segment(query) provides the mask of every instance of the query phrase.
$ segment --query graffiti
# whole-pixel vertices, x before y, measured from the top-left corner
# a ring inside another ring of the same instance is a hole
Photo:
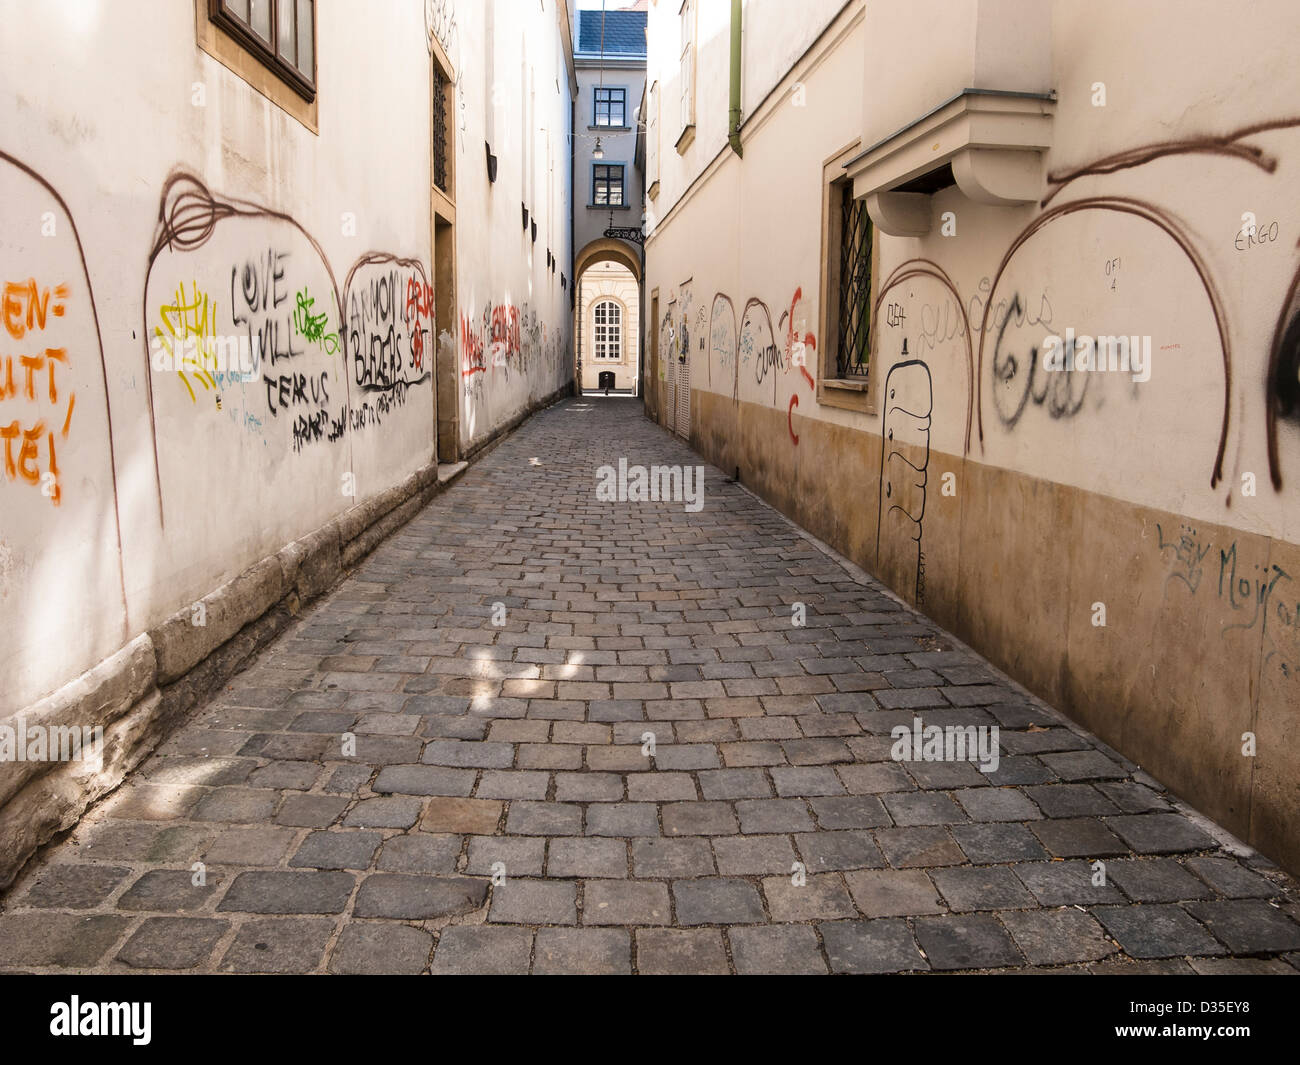
[[[463,311],[460,316],[459,339],[461,375],[465,382],[464,395],[477,394],[477,381],[471,388],[470,379],[499,378],[503,383],[540,369],[558,369],[561,337],[550,333],[547,326],[527,301],[520,307],[508,302],[496,303],[489,301],[477,317]]]
[[[180,331],[206,330],[208,335],[236,336],[260,357],[261,374],[251,381],[238,374],[195,379],[205,388],[213,385],[221,389],[221,414],[240,431],[264,431],[295,455],[318,441],[339,440],[347,420],[350,384],[335,359],[340,328],[329,326],[342,316],[337,284],[320,244],[289,215],[251,202],[216,196],[193,174],[176,170],[163,185],[155,234],[145,273],[145,307],[163,305],[163,300],[149,296],[162,277],[193,278],[187,294],[183,287],[172,306],[183,312]],[[164,480],[182,480],[188,475],[171,456],[164,457],[159,444],[159,421],[172,415],[170,392],[159,392],[150,360],[146,358],[146,379],[161,523],[165,526]],[[217,293],[221,298],[202,300],[203,293]]]
[[[296,306],[293,318],[294,327],[296,332],[310,342],[322,344],[327,353],[334,354],[338,349],[338,333],[326,333],[326,324],[328,320],[328,312],[322,311],[318,314],[313,314],[312,310],[316,300],[308,294],[305,287],[296,294]]]
[[[173,302],[159,307],[160,326],[155,327],[154,334],[163,353],[168,356],[192,402],[198,401],[190,380],[190,374],[206,390],[214,390],[216,382],[203,356],[195,357],[196,345],[185,343],[192,339],[199,341],[198,350],[207,353],[209,340],[215,336],[215,306],[210,306],[208,295],[199,289],[197,282],[192,282],[190,295],[186,296],[183,283],[178,285]]]
[[[1142,145],[1097,159],[1080,166],[1049,172],[1047,179],[1050,189],[1039,205],[1045,207],[1070,184],[1084,177],[1112,174],[1174,155],[1216,155],[1240,160],[1271,176],[1277,170],[1279,159],[1257,145],[1246,142],[1248,138],[1275,131],[1300,128],[1300,116],[1290,116],[1253,123],[1221,135],[1208,134]],[[1296,327],[1297,291],[1300,287],[1300,267],[1296,271],[1280,310],[1269,348],[1269,360],[1265,383],[1265,430],[1271,482],[1276,491],[1283,487],[1277,437],[1277,420],[1300,414],[1300,327]],[[1225,374],[1223,423],[1215,466],[1211,478],[1211,488],[1221,479],[1231,397],[1231,364],[1226,327],[1213,285],[1203,264],[1184,245],[1183,249],[1200,275],[1218,322]],[[1165,217],[1167,232],[1173,224]],[[1270,238],[1273,231],[1270,226],[1266,231]]]
[[[62,346],[34,350],[46,330],[50,314],[59,319],[66,313],[69,296],[68,285],[40,286],[34,278],[23,282],[5,282],[3,292],[3,323],[9,341],[25,341],[29,354],[0,354],[0,402],[10,401],[0,412],[0,438],[3,442],[3,470],[6,481],[21,481],[39,488],[52,505],[59,506],[62,496],[57,459],[56,434],[65,441],[68,437],[77,393],[65,389],[67,399],[60,416],[59,382],[68,363],[68,351]],[[5,414],[18,414],[14,401],[18,400],[26,414],[6,423]],[[14,377],[15,357],[19,367],[18,383]],[[48,426],[44,418],[53,416]]]
[[[918,606],[924,602],[924,561],[922,541],[930,449],[929,445],[933,396],[931,374],[926,363],[918,359],[905,359],[890,367],[885,380],[885,409],[882,429],[883,441],[879,488],[877,542],[876,556],[878,568],[882,535],[890,544],[910,540],[915,543],[914,560],[909,559],[905,583],[912,587]],[[920,462],[912,461],[919,451]],[[902,354],[907,354],[905,341]]]
[[[1300,422],[1300,268],[1298,268],[1290,284],[1271,338],[1266,376],[1266,437],[1271,481],[1275,490],[1280,490],[1282,483],[1278,446],[1277,423],[1280,418]]]
[[[1018,422],[1031,398],[1035,405],[1044,407],[1053,418],[1073,417],[1082,407],[1090,378],[1088,371],[1072,369],[1075,338],[1071,333],[1065,341],[1065,365],[1069,368],[1059,372],[1051,372],[1044,368],[1037,345],[1031,345],[1027,354],[1019,357],[1007,350],[1004,342],[1008,324],[1014,320],[1018,326],[1037,324],[1040,319],[1026,318],[1020,295],[1015,293],[999,327],[993,351],[992,378],[996,386],[992,393],[993,404],[1003,425],[1010,427]]]
[[[1083,177],[1110,174],[1142,165],[1160,158],[1181,154],[1211,154],[1238,158],[1270,174],[1275,172],[1279,161],[1256,146],[1240,143],[1245,138],[1265,132],[1300,127],[1300,117],[1290,117],[1251,124],[1223,136],[1208,135],[1172,141],[1159,142],[1130,149],[1101,158],[1085,165],[1048,173],[1047,182],[1052,188],[1039,205],[1044,207],[1069,184]]]
[[[797,366],[803,381],[815,392],[816,382],[807,368],[808,358],[816,353],[816,336],[812,331],[805,329],[806,317],[801,307],[803,296],[801,286],[796,288],[792,296],[789,310],[782,313],[778,326],[784,326],[784,370],[788,373],[791,368]],[[793,430],[793,413],[799,402],[797,391],[792,391],[787,407],[787,426],[793,445],[798,447],[799,437]]]
[[[786,367],[781,350],[774,343],[768,343],[758,350],[755,357],[755,377],[756,383],[761,385],[766,375],[774,369],[785,369]]]
[[[344,304],[346,308],[345,357],[350,365],[354,399],[349,406],[347,427],[355,431],[383,423],[388,414],[405,405],[411,390],[432,380],[431,367],[426,366],[425,354],[433,331],[432,293],[421,262],[374,251],[361,257],[351,268],[344,285]],[[338,439],[328,433],[326,439]]]
[[[921,258],[912,258],[901,263],[882,281],[874,303],[868,334],[868,351],[875,351],[881,304],[893,289],[914,278],[929,277],[943,286],[953,297],[960,320],[954,319],[953,336],[963,338],[967,361],[967,407],[964,450],[969,453],[974,397],[974,383],[975,373],[971,323],[956,286],[946,272],[935,262]],[[987,304],[984,311],[987,317],[988,308]]]
[[[126,601],[114,431],[109,404],[108,377],[96,301],[76,220],[58,190],[29,165],[0,150],[0,604],[7,623],[0,628],[0,717],[23,708],[123,644],[131,628]],[[83,624],[88,602],[96,605],[94,624]]]
[[[1127,197],[1095,197],[1068,202],[1049,209],[1032,221],[1019,233],[1005,253],[994,276],[991,291],[995,291],[1014,254],[1029,240],[1046,226],[1059,219],[1081,211],[1101,211],[1139,218],[1153,225],[1171,238],[1194,267],[1215,318],[1222,358],[1224,382],[1222,419],[1218,446],[1210,483],[1213,488],[1221,480],[1228,433],[1231,385],[1231,356],[1226,321],[1218,291],[1202,258],[1178,223],[1166,212],[1151,204]],[[985,304],[981,323],[977,377],[981,401],[978,405],[980,443],[984,440],[982,408],[984,349],[989,317],[994,305],[990,302]]]
[[[1252,563],[1241,560],[1237,541],[1216,550],[1213,541],[1202,537],[1194,527],[1184,524],[1177,535],[1166,539],[1162,525],[1157,523],[1157,549],[1167,567],[1164,585],[1167,598],[1171,583],[1182,585],[1192,597],[1197,597],[1204,587],[1217,604],[1228,609],[1233,620],[1220,626],[1220,637],[1225,640],[1229,633],[1258,631],[1263,641],[1265,665],[1275,667],[1284,678],[1293,678],[1300,670],[1300,593],[1294,587],[1292,575],[1275,563]],[[1218,578],[1206,582],[1207,569]]]
[[[413,274],[408,280],[404,321],[411,322],[426,318],[430,321],[428,329],[418,328],[413,331],[411,341],[412,363],[416,370],[423,370],[426,344],[425,333],[432,334],[435,325],[433,307],[433,288],[424,279]]]
[[[454,5],[450,0],[425,0],[425,16],[426,28],[431,40],[436,40],[446,54],[451,56],[458,39],[458,33]]]
[[[1157,522],[1158,549],[1162,555],[1169,550],[1169,567],[1164,584],[1166,589],[1171,581],[1178,581],[1194,593],[1199,589],[1204,573],[1204,561],[1213,545],[1199,541],[1196,528],[1186,525],[1182,526],[1176,539],[1165,540],[1162,526]]]
[[[457,70],[462,70],[457,22],[453,3],[449,0],[425,0],[425,20],[428,52],[433,53],[433,41],[437,42]],[[464,77],[455,79],[454,89],[456,104],[457,123],[461,150],[465,148],[465,136],[467,120],[467,107],[464,82]]]
[[[730,381],[730,395],[735,400],[737,384],[737,332],[734,306],[728,296],[722,293],[716,293],[711,306],[709,326],[710,382],[714,365],[719,372],[720,381],[727,377]]]

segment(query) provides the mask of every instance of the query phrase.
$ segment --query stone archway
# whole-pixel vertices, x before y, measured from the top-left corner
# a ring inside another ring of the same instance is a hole
[[[613,297],[624,309],[621,319],[625,326],[623,343],[630,358],[625,358],[620,368],[607,364],[599,368],[617,370],[619,379],[615,392],[626,395],[640,395],[643,389],[642,316],[642,266],[638,250],[624,241],[603,237],[591,241],[580,250],[575,258],[575,280],[574,335],[575,379],[579,393],[592,392],[599,386],[597,368],[591,361],[594,324],[591,320],[593,300]],[[610,286],[610,276],[621,278],[621,288],[616,290]],[[592,378],[588,388],[583,388],[586,377]]]

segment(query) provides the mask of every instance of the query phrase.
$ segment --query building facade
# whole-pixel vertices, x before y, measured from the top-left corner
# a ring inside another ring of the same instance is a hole
[[[1026,0],[915,0],[909,3],[659,0],[649,5],[647,96],[647,408],[705,455],[1225,826],[1291,869],[1300,868],[1300,750],[1286,738],[1300,720],[1300,368],[1299,211],[1285,175],[1300,162],[1300,121],[1281,104],[1300,79],[1285,50],[1300,24],[1285,0],[1259,2],[1247,19],[1214,3],[1155,0],[1134,20],[1127,4]]]
[[[0,432],[6,448],[0,494],[0,721],[104,728],[103,766],[6,761],[0,768],[0,884],[37,846],[123,777],[182,715],[459,470],[458,463],[529,411],[573,389],[570,122],[576,86],[566,0],[355,5],[241,0],[37,5],[3,0],[0,17],[15,32],[0,77],[0,260],[4,283],[0,359]]]
[[[641,232],[644,206],[643,168],[637,161],[646,65],[646,10],[642,9],[584,9],[576,12],[574,64],[578,86],[574,144],[574,241],[579,284],[574,312],[580,387],[585,392],[610,390],[623,394],[639,394],[641,367]]]

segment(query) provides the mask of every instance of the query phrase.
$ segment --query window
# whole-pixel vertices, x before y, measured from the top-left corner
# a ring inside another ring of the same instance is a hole
[[[681,126],[683,131],[694,125],[694,35],[695,19],[694,0],[685,0],[680,10],[681,36],[680,66],[681,112]]]
[[[604,300],[596,303],[593,311],[594,325],[594,358],[598,360],[616,361],[621,360],[622,343],[621,326],[621,306],[612,300]]]
[[[597,87],[595,90],[594,125],[601,127],[626,127],[626,89]]]
[[[624,205],[624,164],[593,164],[593,206],[604,206],[617,207]]]
[[[646,130],[646,177],[648,194],[653,198],[657,192],[659,177],[659,103],[658,82],[651,86],[649,93],[647,125]]]
[[[435,57],[433,62],[432,105],[433,180],[436,187],[445,194],[451,195],[451,174],[452,168],[451,133],[452,123],[450,119],[452,105],[451,82]],[[493,170],[489,151],[489,170]]]
[[[873,233],[865,199],[854,199],[852,180],[842,180],[834,186],[838,196],[837,210],[838,238],[838,278],[836,302],[837,376],[842,378],[865,377],[868,371],[870,355],[868,344],[871,315],[871,262]]]
[[[210,0],[210,19],[236,38],[246,49],[308,101],[315,98],[315,0]]]

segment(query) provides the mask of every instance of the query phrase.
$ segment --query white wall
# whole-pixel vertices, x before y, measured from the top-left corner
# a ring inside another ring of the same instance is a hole
[[[591,241],[602,238],[610,222],[611,212],[608,207],[592,207],[592,166],[597,163],[621,163],[625,167],[624,200],[625,208],[613,210],[613,227],[640,227],[644,198],[642,176],[635,166],[637,127],[636,113],[642,95],[645,79],[644,69],[606,68],[603,79],[605,87],[624,87],[627,92],[626,110],[628,130],[623,132],[594,128],[594,90],[601,81],[600,71],[581,67],[577,71],[579,87],[577,130],[577,150],[574,168],[575,246],[579,252]],[[597,161],[592,156],[597,136],[601,139],[603,159]],[[635,256],[637,249],[629,244],[628,251]]]
[[[495,0],[493,54],[489,60],[485,46],[488,3],[459,3],[446,51],[460,74],[467,100],[462,104],[458,90],[456,233],[459,317],[455,333],[438,340],[457,343],[462,374],[460,424],[462,442],[468,446],[486,437],[499,425],[572,380],[573,354],[569,290],[561,287],[561,275],[571,285],[569,138],[572,94],[558,28],[556,1]],[[489,110],[493,111],[493,149],[499,160],[495,184],[487,180],[485,151]],[[523,228],[521,204],[529,209],[529,228]],[[548,267],[547,250],[554,256],[554,268]],[[535,243],[530,235],[533,222],[538,227]],[[484,79],[489,68],[493,73],[491,86]]]
[[[434,321],[430,300],[430,66],[424,3],[318,4],[318,135],[196,46],[196,5],[186,0],[37,4],[0,0],[0,22],[7,27],[0,73],[0,172],[0,270],[19,286],[0,332],[0,426],[43,427],[27,448],[12,440],[12,470],[0,465],[0,715],[27,705],[284,545],[434,461],[433,345],[438,334],[458,345],[461,324]],[[481,333],[486,308],[504,306],[509,332],[500,364],[466,378],[460,422],[465,443],[478,439],[571,377],[567,298],[545,263],[546,248],[567,262],[568,90],[554,0],[497,20],[497,74],[510,86],[531,66],[537,95],[530,200],[540,222],[537,245],[520,237],[520,126],[504,121],[501,172],[493,189],[484,176],[483,4],[430,5],[461,63],[457,125],[459,300],[470,334]],[[148,360],[148,337],[184,322],[220,335],[266,331],[277,352],[249,382],[154,371]],[[44,365],[28,398],[20,358],[63,349],[52,393]],[[50,296],[44,328],[26,329],[26,282]],[[307,331],[293,319],[303,311],[326,316]],[[3,372],[12,359],[18,388],[9,393]]]

